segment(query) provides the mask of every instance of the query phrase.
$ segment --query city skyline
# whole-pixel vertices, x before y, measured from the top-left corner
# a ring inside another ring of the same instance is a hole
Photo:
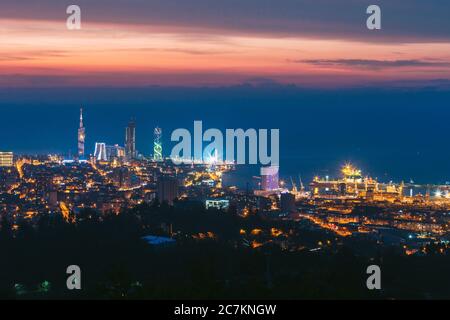
[[[136,148],[136,118],[132,116],[125,128],[125,141],[123,147],[118,144],[108,144],[104,142],[95,142],[92,148],[88,147],[87,150],[93,150],[85,152],[85,147],[84,143],[86,135],[86,128],[83,121],[83,108],[80,108],[80,113],[78,133],[78,154],[72,155],[70,151],[66,154],[59,152],[53,154],[63,156],[66,161],[79,160],[85,161],[93,158],[98,161],[109,162],[114,159],[131,160],[140,158],[159,162],[170,157],[162,153],[163,149],[162,136],[162,129],[157,126],[153,129],[154,134],[152,143],[146,152],[140,153]],[[280,174],[284,179],[279,182],[284,184],[289,185],[289,178],[291,181],[291,187],[295,188],[296,184],[292,180],[292,176],[296,174],[291,171],[285,172],[282,170]],[[43,152],[35,154],[31,153],[17,153],[12,150],[0,150],[5,154],[14,154],[19,157],[24,156],[47,156],[51,154]],[[251,175],[256,173],[256,171],[245,172],[246,176],[241,177],[242,181],[236,182],[242,187],[249,182]],[[444,186],[450,184],[445,178],[439,181],[420,181],[423,185],[428,184],[431,186],[433,184]],[[328,179],[329,175],[334,176],[340,171],[327,171],[332,168],[326,168],[326,170],[320,174],[320,178]],[[319,179],[318,171],[313,172],[307,172],[306,177],[312,180]],[[412,178],[408,178],[397,179],[395,183],[406,182],[413,185],[417,182]],[[260,168],[262,165],[247,165],[241,167],[249,167]],[[353,162],[353,159],[347,159],[345,163]],[[303,168],[297,167],[299,175]],[[378,177],[369,175],[367,177],[378,179]],[[276,185],[278,185],[278,173],[276,176]],[[168,146],[172,147],[176,142],[172,142]],[[391,178],[387,178],[384,182],[389,182]],[[155,152],[160,152],[156,157]],[[208,159],[203,161],[208,164]],[[344,165],[343,161],[338,165]],[[275,189],[272,185],[271,190]],[[267,182],[268,185],[273,182]]]
[[[86,146],[91,154],[96,142],[104,142],[108,145],[123,145],[126,122],[133,117],[137,118],[136,148],[145,155],[150,155],[154,146],[154,128],[160,126],[166,133],[162,138],[164,144],[170,147],[170,132],[178,128],[191,128],[193,121],[202,120],[207,127],[225,128],[279,128],[281,133],[280,140],[280,161],[286,176],[296,176],[299,171],[311,178],[316,174],[323,174],[347,161],[352,161],[375,177],[385,180],[444,183],[449,180],[450,170],[447,160],[450,156],[450,150],[445,148],[447,137],[447,120],[450,115],[446,103],[450,98],[448,91],[436,88],[393,90],[340,90],[312,91],[299,88],[282,86],[240,86],[227,88],[206,89],[173,89],[165,88],[129,89],[107,89],[27,90],[25,96],[23,89],[0,90],[0,106],[4,117],[11,120],[4,123],[0,130],[4,138],[0,149],[22,154],[58,153],[75,155],[77,147],[74,132],[80,127],[77,121],[80,105],[84,106],[89,115],[84,121],[87,128]],[[239,117],[235,117],[232,110],[239,110]],[[21,118],[17,117],[17,109],[21,110]],[[278,112],[273,112],[274,106],[278,107]],[[30,134],[39,138],[30,139]],[[316,129],[320,122],[321,130]]]

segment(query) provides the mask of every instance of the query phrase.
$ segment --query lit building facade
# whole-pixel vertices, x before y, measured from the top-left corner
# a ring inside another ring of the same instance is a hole
[[[83,110],[81,107],[80,112],[80,122],[78,132],[78,156],[80,159],[84,157],[85,153],[85,142],[86,134],[83,122]]]
[[[154,160],[157,161],[161,161],[163,160],[162,149],[162,129],[158,127],[157,126],[154,130],[154,145],[153,149],[154,155]]]
[[[273,166],[269,167],[264,167],[262,168],[261,181],[261,189],[264,191],[271,191],[279,189],[279,167],[277,166]]]
[[[206,209],[213,208],[220,209],[218,210],[228,209],[230,204],[230,201],[225,199],[209,199],[205,201],[205,205]]]
[[[137,154],[136,153],[136,125],[134,120],[131,120],[128,125],[126,129],[125,145],[125,149],[126,157],[129,159],[135,159]]]
[[[107,161],[111,161],[115,159],[122,160],[124,157],[125,159],[125,148],[116,144],[112,146],[108,145],[106,145],[106,157]]]
[[[0,152],[0,167],[12,167],[14,164],[13,157],[13,152]]]
[[[94,156],[97,161],[107,161],[106,144],[104,143],[96,143],[95,146]]]

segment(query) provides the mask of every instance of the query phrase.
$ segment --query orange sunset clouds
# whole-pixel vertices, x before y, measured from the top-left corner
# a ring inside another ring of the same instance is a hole
[[[126,86],[169,85],[208,86],[236,84],[261,78],[279,82],[310,86],[343,86],[391,81],[413,81],[433,79],[446,79],[450,77],[450,41],[431,39],[410,40],[402,42],[365,38],[295,33],[278,34],[267,31],[259,32],[214,26],[184,25],[167,22],[142,23],[88,20],[82,21],[82,30],[67,30],[63,14],[61,19],[49,18],[33,19],[29,17],[0,17],[0,86]]]

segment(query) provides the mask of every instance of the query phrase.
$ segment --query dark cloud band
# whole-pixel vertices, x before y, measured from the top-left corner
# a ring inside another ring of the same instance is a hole
[[[268,35],[341,39],[348,39],[369,42],[374,41],[417,42],[450,42],[450,1],[444,0],[376,0],[258,0],[127,0],[78,0],[77,4],[81,6],[83,19],[88,22],[103,22],[125,24],[160,25],[197,28],[210,33],[212,29],[238,33],[260,33]],[[59,0],[25,0],[19,1],[5,0],[0,5],[0,18],[7,18],[64,20],[67,3]],[[371,4],[379,4],[382,9],[382,31],[369,31],[366,27],[366,7]]]
[[[358,59],[310,59],[306,60],[294,60],[290,62],[302,63],[320,66],[337,66],[356,67],[374,69],[390,68],[403,67],[450,67],[450,63],[443,61],[412,60],[380,60]]]

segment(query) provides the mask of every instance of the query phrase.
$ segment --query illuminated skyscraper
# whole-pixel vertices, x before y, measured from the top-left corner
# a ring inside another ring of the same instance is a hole
[[[132,159],[136,158],[136,148],[135,146],[136,142],[136,138],[135,134],[136,132],[136,128],[135,121],[132,119],[129,123],[127,128],[126,128],[125,149],[126,156],[128,159]]]
[[[106,144],[104,143],[96,143],[95,146],[94,156],[97,161],[107,161],[106,146]]]
[[[125,156],[125,148],[122,147],[116,144],[112,146],[110,145],[106,145],[106,155],[107,161],[111,161],[115,159],[120,160],[124,158]]]
[[[264,167],[262,168],[261,177],[261,189],[265,191],[271,191],[275,190],[279,188],[279,167],[277,166],[271,166],[269,167]]]
[[[85,136],[86,138],[85,129],[83,123],[83,110],[81,107],[80,112],[80,123],[78,131],[78,156],[79,158],[83,158],[85,154]]]
[[[162,129],[158,127],[157,126],[154,130],[154,154],[154,160],[157,161],[161,161],[163,160],[162,151]]]
[[[0,152],[0,167],[12,167],[14,163],[13,162],[13,153],[11,152]]]

